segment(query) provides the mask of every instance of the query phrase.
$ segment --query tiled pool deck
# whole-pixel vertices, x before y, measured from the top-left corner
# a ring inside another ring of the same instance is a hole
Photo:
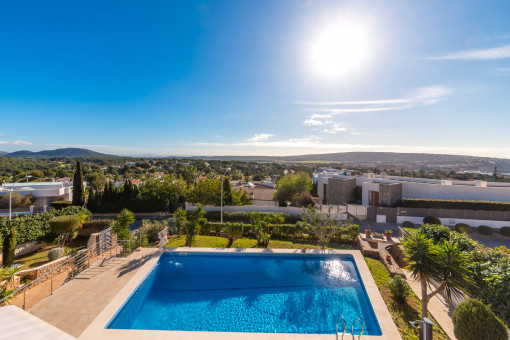
[[[153,339],[177,339],[181,340],[202,339],[208,340],[219,339],[227,340],[231,339],[250,340],[255,339],[274,340],[279,339],[318,340],[335,339],[335,335],[311,334],[284,334],[250,333],[203,332],[181,331],[133,330],[105,329],[107,323],[144,277],[150,269],[157,261],[162,252],[157,251],[150,259],[146,257],[143,264],[136,272],[131,271],[131,277],[128,282],[124,280],[123,284],[118,283],[117,286],[123,285],[117,295],[113,297],[99,296],[91,289],[87,288],[89,294],[76,300],[76,296],[69,296],[68,304],[76,305],[79,309],[83,302],[89,311],[87,317],[89,325],[81,335],[67,331],[83,340],[112,339],[134,340]],[[363,336],[362,339],[396,340],[401,338],[397,329],[359,250],[327,250],[326,253],[333,254],[351,254],[354,258],[368,295],[382,331],[383,336]],[[199,248],[166,248],[171,252],[200,252],[233,253],[282,254],[303,254],[302,250],[284,249],[233,249]],[[307,250],[308,254],[322,254],[323,250]],[[61,314],[67,308],[67,304],[59,304]],[[62,329],[66,330],[50,320],[44,319]],[[89,320],[92,316],[98,316],[93,320]],[[96,305],[98,302],[101,306]]]

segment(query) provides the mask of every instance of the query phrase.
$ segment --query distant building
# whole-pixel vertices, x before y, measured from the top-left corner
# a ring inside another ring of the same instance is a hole
[[[390,176],[383,172],[379,175],[370,173],[360,176],[346,175],[342,169],[334,171],[324,171],[314,173],[313,177],[314,191],[322,204],[346,204],[355,200],[354,194],[356,187],[361,187],[361,197],[362,205],[373,206],[396,206],[404,199],[429,199],[462,200],[505,202],[510,202],[510,183],[475,181],[459,181]]]
[[[16,192],[23,196],[30,194],[34,196],[35,198],[34,206],[38,207],[49,206],[51,202],[62,200],[72,201],[72,182],[34,182],[22,183],[24,182],[15,184],[9,183],[3,183],[0,187],[0,195],[8,195],[12,188],[14,193]]]

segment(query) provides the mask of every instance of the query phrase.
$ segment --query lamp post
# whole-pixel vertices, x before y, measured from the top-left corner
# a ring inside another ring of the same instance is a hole
[[[223,223],[223,185],[225,176],[228,171],[230,171],[230,168],[227,168],[223,175],[221,185],[221,195],[220,212],[220,222]]]
[[[26,179],[28,183],[28,179],[32,177],[31,175],[26,175],[25,178],[23,178],[17,181],[11,185],[11,189],[9,192],[9,220],[13,219],[12,218],[12,192],[15,185],[24,179]]]

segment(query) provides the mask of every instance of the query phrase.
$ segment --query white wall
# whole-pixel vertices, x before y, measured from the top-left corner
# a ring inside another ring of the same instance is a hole
[[[362,184],[362,205],[369,205],[369,196],[368,191],[374,191],[379,192],[379,184],[377,183],[369,182],[365,182],[363,183]]]

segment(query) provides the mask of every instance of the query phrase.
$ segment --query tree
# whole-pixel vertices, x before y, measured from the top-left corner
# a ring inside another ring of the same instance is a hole
[[[15,250],[16,246],[16,228],[13,223],[12,225],[11,223],[11,227],[3,238],[3,263],[4,267],[8,267],[12,265],[14,261]]]
[[[71,239],[75,237],[83,219],[80,215],[76,214],[75,215],[59,216],[53,217],[49,222],[51,232],[58,234],[61,240],[61,246],[65,245],[66,241],[71,237]]]
[[[196,237],[199,233],[201,228],[204,226],[207,221],[205,217],[205,211],[203,210],[203,206],[199,205],[188,215],[185,210],[180,208],[176,211],[174,215],[181,230],[185,231],[186,239],[185,246],[191,247]]]
[[[135,220],[132,212],[127,209],[123,209],[117,217],[117,219],[112,229],[117,235],[118,239],[125,240],[129,239],[130,237],[129,227]]]
[[[297,194],[304,192],[310,191],[312,188],[312,181],[309,175],[305,172],[301,172],[296,174],[289,174],[282,177],[277,181],[277,189],[273,198],[279,202],[285,202],[292,201],[293,197]]]
[[[467,268],[469,261],[469,255],[461,250],[460,245],[451,238],[434,245],[433,241],[421,229],[405,238],[403,242],[405,259],[409,264],[407,268],[415,279],[419,279],[421,283],[422,296],[421,300],[422,304],[422,318],[427,317],[428,309],[428,301],[438,293],[446,292],[448,297],[455,296],[461,296],[473,283],[470,277],[471,272]],[[427,287],[429,284],[429,280],[433,280],[440,284],[438,288],[427,294]]]
[[[253,212],[250,216],[252,229],[256,237],[258,246],[267,247],[274,232],[280,224],[284,223],[284,218],[282,214],[269,214],[263,215],[258,212]]]
[[[223,182],[223,205],[229,205],[229,206],[233,205],[233,200],[231,186],[230,181],[228,177],[224,177]]]
[[[240,223],[233,223],[227,222],[225,225],[224,231],[227,236],[228,242],[226,248],[230,248],[235,240],[242,237],[243,225]]]
[[[338,216],[332,215],[331,209],[324,213],[320,212],[313,207],[305,208],[302,216],[304,227],[312,234],[316,237],[318,242],[322,249],[325,249],[334,235],[351,224],[352,220],[341,221]]]
[[[96,191],[99,190],[104,187],[104,186],[106,182],[106,176],[101,172],[93,172],[89,173],[85,176],[86,180],[90,183],[91,187],[95,189]]]
[[[73,179],[73,189],[72,204],[76,206],[83,206],[84,204],[85,198],[84,194],[83,177],[81,162],[77,159],[75,173]]]

